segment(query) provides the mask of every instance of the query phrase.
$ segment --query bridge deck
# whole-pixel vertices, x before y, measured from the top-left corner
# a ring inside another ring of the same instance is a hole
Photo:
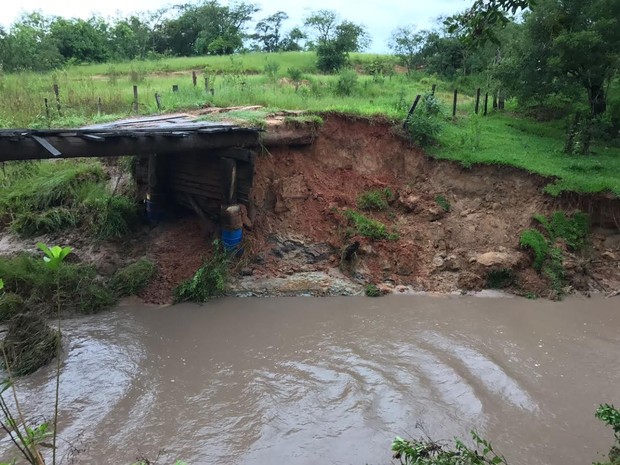
[[[246,147],[258,145],[260,129],[242,127],[228,123],[216,123],[198,120],[195,116],[184,114],[174,114],[135,118],[71,129],[8,129],[0,130],[0,161],[57,158],[90,157],[109,157],[127,155],[174,154],[191,153],[209,156],[212,149],[224,149],[228,147]],[[226,156],[232,158],[240,158],[245,161],[245,151],[230,151]],[[220,152],[212,156],[221,156]]]

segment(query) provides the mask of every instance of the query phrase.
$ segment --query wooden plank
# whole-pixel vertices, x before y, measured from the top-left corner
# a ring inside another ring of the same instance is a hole
[[[45,139],[37,136],[32,136],[32,139],[36,142],[50,154],[54,157],[58,157],[59,156],[63,154],[59,151],[51,144]]]

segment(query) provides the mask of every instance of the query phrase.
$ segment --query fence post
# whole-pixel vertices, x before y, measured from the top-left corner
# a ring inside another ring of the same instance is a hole
[[[138,111],[139,106],[138,103],[138,87],[137,85],[133,85],[133,99],[134,97],[133,104],[133,109],[136,114]]]
[[[433,84],[432,87],[431,91],[431,95],[433,95],[434,97],[436,89],[437,85],[438,84]]]
[[[205,76],[204,79],[205,91],[208,95],[209,91],[209,78]]]
[[[59,88],[58,84],[54,83],[53,86],[53,90],[56,98],[57,106],[57,110],[59,115],[62,116],[61,105],[59,95]]]
[[[458,91],[456,88],[454,91],[453,103],[453,107],[452,116],[454,117],[456,116],[457,104],[458,95]]]
[[[195,71],[192,71],[192,78],[193,86],[196,87],[197,83],[197,76]]]
[[[102,112],[102,102],[101,97],[98,97],[97,109],[98,115],[99,116],[101,116]]]
[[[406,129],[408,123],[410,118],[414,112],[418,104],[421,97],[421,95],[417,95],[413,102],[405,119],[403,123],[403,129]]]
[[[488,110],[488,102],[489,96],[488,91],[485,95],[484,106],[484,116],[487,116]]]
[[[155,94],[155,98],[157,106],[158,111],[162,110],[161,109],[161,102],[159,93],[156,92]]]
[[[47,98],[44,98],[45,109],[46,113],[46,117],[48,121],[48,126],[50,123],[50,114],[48,100]]]
[[[175,84],[176,85],[172,85],[172,90],[174,93],[178,92],[179,88],[179,86]]]
[[[479,112],[479,106],[480,100],[481,88],[478,88],[476,94],[475,110],[475,114],[478,114]]]

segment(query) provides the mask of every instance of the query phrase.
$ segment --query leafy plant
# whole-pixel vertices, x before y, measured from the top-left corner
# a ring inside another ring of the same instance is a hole
[[[581,212],[576,212],[571,218],[567,217],[565,213],[561,211],[555,211],[549,220],[542,215],[535,215],[534,219],[540,223],[545,229],[549,239],[552,243],[559,239],[564,240],[569,248],[573,250],[579,250],[584,247],[589,230],[589,219],[587,215]]]
[[[174,291],[174,299],[176,303],[188,301],[203,303],[215,297],[224,296],[227,290],[229,269],[229,257],[220,242],[216,240],[213,244],[214,248],[212,257],[207,259],[191,278],[181,283]]]
[[[596,418],[597,418],[605,423],[613,429],[615,437],[620,442],[620,411],[612,405],[608,404],[601,404],[598,408],[595,414]]]
[[[491,443],[481,437],[474,430],[470,433],[477,447],[473,449],[467,446],[461,441],[457,439],[453,448],[448,448],[440,443],[425,439],[413,440],[409,441],[397,436],[392,443],[392,450],[395,458],[399,459],[401,464],[406,465],[495,465],[506,464],[505,458],[495,452]]]
[[[64,260],[72,251],[72,247],[63,247],[57,246],[49,247],[41,242],[39,242],[35,245],[46,255],[42,258],[47,267],[48,268],[53,271],[57,271]]]
[[[350,96],[353,92],[357,85],[358,76],[356,72],[349,69],[345,69],[339,73],[336,83],[335,89],[335,93],[340,96]]]

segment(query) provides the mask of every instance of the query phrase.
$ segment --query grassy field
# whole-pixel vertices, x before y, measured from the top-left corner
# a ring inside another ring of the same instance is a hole
[[[132,115],[133,86],[138,85],[140,115],[157,113],[155,92],[161,96],[162,112],[202,108],[206,106],[260,105],[275,109],[306,110],[312,112],[340,112],[366,116],[383,116],[395,121],[402,121],[415,95],[429,93],[432,84],[437,84],[437,93],[445,119],[438,144],[427,150],[431,155],[469,165],[479,163],[512,165],[535,173],[556,178],[546,189],[555,196],[562,191],[593,192],[609,191],[620,196],[620,148],[596,146],[591,157],[572,157],[562,153],[566,121],[539,123],[512,113],[509,101],[507,113],[492,113],[486,118],[473,115],[474,99],[467,91],[476,87],[476,79],[470,78],[459,83],[460,94],[456,121],[450,118],[454,84],[420,73],[409,76],[395,71],[371,75],[372,65],[381,64],[393,70],[394,57],[359,54],[351,55],[351,61],[357,72],[355,76],[321,75],[316,72],[315,55],[309,51],[271,54],[260,53],[223,57],[174,58],[151,61],[76,66],[46,74],[25,73],[0,76],[0,127],[75,127],[91,122],[103,122]],[[288,75],[292,67],[303,72],[301,82],[293,82]],[[60,111],[51,87],[55,83],[60,87]],[[208,79],[214,94],[205,91],[204,77]],[[197,87],[192,86],[192,70],[198,73]],[[178,92],[172,92],[172,85],[178,85]],[[43,104],[47,97],[49,110]]]

